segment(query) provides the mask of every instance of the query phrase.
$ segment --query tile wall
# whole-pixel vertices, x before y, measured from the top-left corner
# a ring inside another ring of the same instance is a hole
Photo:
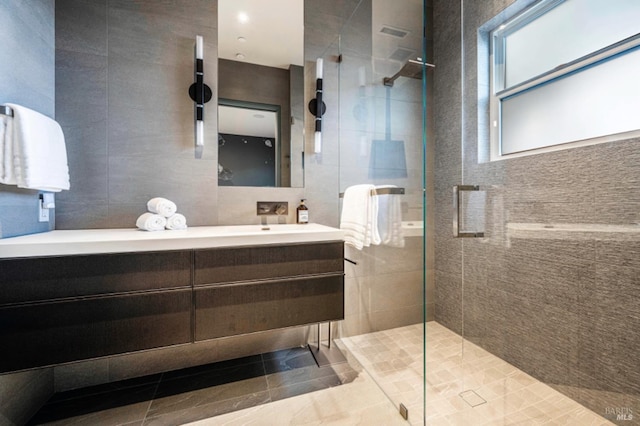
[[[217,222],[217,123],[216,105],[217,93],[217,3],[207,1],[195,1],[187,8],[180,2],[73,0],[58,3],[56,9],[56,96],[57,119],[63,127],[67,140],[73,190],[60,195],[57,229],[112,228],[133,226],[137,217],[146,210],[146,203],[151,197],[162,196],[174,200],[191,225],[211,225]],[[205,133],[207,142],[201,159],[195,159],[193,105],[187,90],[194,80],[193,47],[197,33],[204,37],[205,81],[213,90],[214,98],[205,108]]]
[[[487,87],[482,80],[483,70],[478,63],[478,29],[496,15],[510,13],[525,6],[527,2],[465,0],[464,5],[464,75],[461,76],[460,3],[435,1],[435,39],[436,201],[436,320],[470,340],[605,417],[609,410],[624,409],[640,412],[640,376],[638,372],[640,345],[639,327],[640,297],[638,293],[640,241],[634,228],[640,220],[640,140],[631,139],[494,162],[478,161],[486,137],[481,127],[486,118],[479,97]],[[462,182],[463,167],[465,184],[476,184],[487,190],[486,239],[453,239],[451,231],[451,187]],[[538,230],[528,231],[518,228],[527,223],[538,224]],[[568,232],[549,231],[549,226],[568,227]],[[463,137],[464,155],[461,162],[461,141]]]
[[[54,0],[33,0],[28,3],[18,0],[0,2],[0,35],[3,41],[0,47],[0,104],[7,102],[21,104],[54,118]],[[50,396],[53,392],[53,369],[42,369],[35,371],[4,375],[0,375],[0,424],[24,424]],[[0,238],[47,231],[53,229],[54,221],[47,223],[38,223],[38,191],[18,189],[12,186],[0,185]]]
[[[55,71],[54,64],[55,44],[54,21],[54,0],[36,0],[28,3],[15,0],[0,3],[0,37],[4,40],[0,49],[0,104],[9,103],[20,104],[53,118],[55,113],[54,90]],[[22,189],[12,185],[0,185],[0,238],[43,232],[54,229],[55,219],[53,213],[50,222],[38,222],[38,191]]]

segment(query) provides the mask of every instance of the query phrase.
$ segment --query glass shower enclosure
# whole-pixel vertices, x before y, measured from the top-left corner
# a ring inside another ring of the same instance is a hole
[[[354,6],[333,47],[337,60],[338,88],[339,192],[363,183],[399,191],[381,201],[400,204],[402,241],[355,249],[347,245],[345,321],[338,325],[341,345],[352,354],[411,424],[497,425],[518,423],[565,424],[636,424],[640,407],[640,343],[638,339],[640,300],[638,293],[640,200],[640,150],[637,135],[614,135],[603,141],[496,159],[491,153],[489,110],[491,31],[540,1],[522,0],[504,2],[462,1],[403,1],[361,0]],[[562,29],[567,31],[566,21],[559,21]]]

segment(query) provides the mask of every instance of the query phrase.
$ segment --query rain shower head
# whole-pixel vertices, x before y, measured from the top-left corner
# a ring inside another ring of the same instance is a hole
[[[383,84],[389,87],[393,87],[395,80],[399,77],[407,77],[417,79],[422,79],[422,69],[423,65],[429,67],[435,67],[435,65],[423,62],[419,60],[415,60],[409,59],[403,66],[396,74],[391,77],[385,77],[383,80]]]

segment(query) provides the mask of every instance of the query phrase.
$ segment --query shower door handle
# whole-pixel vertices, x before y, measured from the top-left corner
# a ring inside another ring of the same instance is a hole
[[[466,191],[480,191],[480,187],[476,185],[455,185],[453,188],[453,235],[457,238],[469,238],[484,237],[484,232],[480,231],[476,232],[461,232],[460,223],[462,216],[462,205],[461,201],[462,193]]]

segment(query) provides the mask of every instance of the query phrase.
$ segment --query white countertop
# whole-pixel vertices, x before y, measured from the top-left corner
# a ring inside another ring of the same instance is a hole
[[[185,230],[176,231],[170,230],[149,232],[131,228],[117,229],[57,230],[43,233],[0,239],[0,259],[6,258],[92,254],[176,250],[273,244],[301,243],[344,240],[344,233],[339,229],[317,224],[279,224],[268,226],[269,230],[262,230],[262,225],[214,226],[191,227]]]

